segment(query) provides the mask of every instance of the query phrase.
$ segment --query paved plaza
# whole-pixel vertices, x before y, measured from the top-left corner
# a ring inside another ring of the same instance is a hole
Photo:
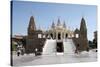
[[[25,54],[24,56],[19,56],[19,57],[15,55],[13,55],[13,65],[16,66],[25,66],[38,65],[53,64],[58,64],[69,63],[73,63],[88,62],[93,62],[97,61],[97,52],[93,51],[95,50],[91,50],[88,52],[84,51],[79,54],[65,54],[61,55],[63,54],[59,55],[58,54],[54,55],[48,55],[34,56],[34,54],[28,54],[30,55]]]

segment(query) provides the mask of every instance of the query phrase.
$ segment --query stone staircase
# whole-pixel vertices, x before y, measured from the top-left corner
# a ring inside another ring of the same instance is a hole
[[[63,41],[64,49],[64,53],[71,54],[75,52],[75,48],[76,49],[72,39],[64,39]]]
[[[46,55],[57,55],[70,54],[74,54],[75,50],[76,49],[74,44],[72,40],[73,39],[63,39],[62,42],[63,40],[64,52],[60,53],[57,53],[57,49],[56,48],[57,44],[57,40],[49,39],[47,39],[43,48],[43,53],[41,54]]]
[[[45,55],[49,55],[57,53],[56,52],[56,40],[51,39],[47,39],[43,48],[43,54]]]

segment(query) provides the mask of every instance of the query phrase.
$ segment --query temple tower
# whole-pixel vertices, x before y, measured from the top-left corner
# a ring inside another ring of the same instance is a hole
[[[38,55],[41,55],[42,54],[42,50],[45,40],[45,38],[43,38],[43,32],[41,30],[37,30],[36,28],[35,21],[33,16],[31,16],[29,22],[29,27],[28,25],[27,31],[28,35],[26,39],[26,53],[35,53],[36,56],[38,52]]]
[[[87,36],[87,29],[85,19],[82,17],[80,25],[80,29],[76,29],[74,32],[74,36],[75,36],[73,39],[74,42],[76,46],[76,49],[77,47],[79,51],[85,51],[83,50],[88,51],[89,49],[89,48]]]
[[[80,42],[80,46],[81,50],[88,50],[89,48],[87,36],[87,29],[85,20],[82,16],[80,27],[80,32],[79,36]]]
[[[80,37],[87,38],[87,30],[85,20],[84,18],[81,19],[80,30]]]
[[[36,29],[35,20],[34,22],[34,17],[32,15],[30,18],[28,29],[28,35],[32,34],[32,31],[33,33]]]

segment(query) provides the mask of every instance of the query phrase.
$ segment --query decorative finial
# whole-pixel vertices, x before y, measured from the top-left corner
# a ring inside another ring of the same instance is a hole
[[[50,27],[55,28],[55,25],[53,20],[52,25],[52,26]]]
[[[60,20],[58,17],[57,26],[60,26],[61,25]]]
[[[66,28],[66,25],[64,20],[63,27]]]

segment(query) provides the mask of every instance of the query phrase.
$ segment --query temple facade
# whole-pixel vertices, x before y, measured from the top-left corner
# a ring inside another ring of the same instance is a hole
[[[35,20],[33,16],[31,16],[29,22],[29,24],[27,30],[27,36],[24,37],[25,42],[24,46],[25,48],[25,52],[28,53],[35,53],[35,55],[39,55],[37,54],[41,55],[43,51],[43,49],[45,45],[47,39],[50,38],[51,38],[57,41],[57,40],[61,40],[60,44],[59,42],[56,42],[56,48],[54,48],[58,51],[56,52],[64,52],[64,50],[68,49],[66,48],[67,46],[65,47],[63,42],[65,42],[62,40],[67,39],[71,39],[73,43],[76,47],[76,49],[78,44],[78,51],[90,50],[89,49],[89,48],[87,36],[87,29],[85,19],[82,17],[80,24],[80,29],[76,28],[77,29],[73,31],[69,29],[65,23],[64,21],[62,24],[60,20],[59,17],[56,25],[53,21],[51,27],[51,28],[46,31],[41,30],[37,30],[35,23]]]
[[[67,38],[72,38],[74,36],[74,32],[69,29],[68,28],[65,23],[65,20],[62,25],[61,22],[59,18],[58,19],[57,23],[56,25],[53,21],[51,27],[49,30],[47,30],[46,34],[52,38],[52,39],[61,40]]]

